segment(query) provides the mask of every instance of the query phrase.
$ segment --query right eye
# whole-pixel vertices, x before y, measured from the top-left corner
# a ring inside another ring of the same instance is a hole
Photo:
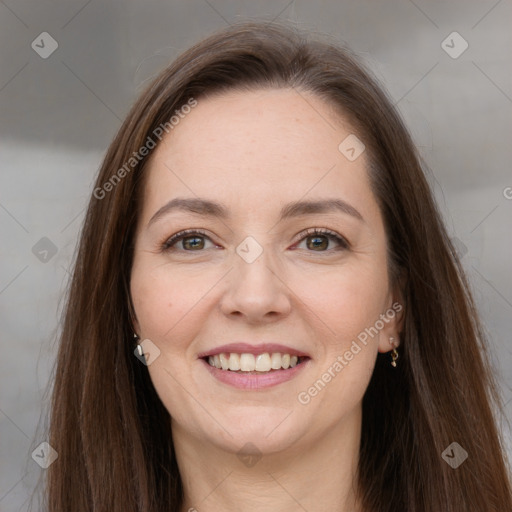
[[[187,229],[179,232],[173,235],[162,244],[161,249],[163,252],[167,251],[182,250],[186,252],[197,252],[205,248],[204,238],[210,240],[204,231],[193,229]],[[183,242],[181,248],[177,249],[174,246],[179,242]]]

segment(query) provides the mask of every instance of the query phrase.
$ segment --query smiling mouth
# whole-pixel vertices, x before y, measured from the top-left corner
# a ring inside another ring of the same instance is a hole
[[[266,353],[256,355],[248,353],[222,353],[202,358],[211,366],[218,369],[234,373],[245,374],[262,374],[276,372],[292,368],[305,362],[309,357],[286,354],[286,353]]]

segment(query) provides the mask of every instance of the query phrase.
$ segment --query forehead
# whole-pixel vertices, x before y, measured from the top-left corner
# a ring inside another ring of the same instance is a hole
[[[335,111],[334,107],[311,93],[289,89],[266,89],[251,91],[233,91],[198,100],[197,104],[163,139],[156,149],[150,164],[146,185],[145,202],[158,204],[183,194],[237,201],[250,195],[254,200],[253,207],[273,200],[284,200],[284,194],[290,200],[297,200],[310,190],[321,194],[338,192],[355,196],[369,193],[364,153],[354,161],[349,161],[339,150],[340,143],[352,133],[349,123]]]

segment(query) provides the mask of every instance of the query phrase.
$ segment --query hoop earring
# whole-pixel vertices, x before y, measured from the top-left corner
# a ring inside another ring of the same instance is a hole
[[[392,361],[391,360],[391,365],[396,368],[397,366],[396,360],[398,359],[399,355],[394,345],[395,338],[394,337],[390,337],[389,339],[390,343],[393,347],[393,349],[391,353]]]

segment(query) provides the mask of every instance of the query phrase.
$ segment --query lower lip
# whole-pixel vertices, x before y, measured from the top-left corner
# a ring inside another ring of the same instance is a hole
[[[213,376],[220,381],[239,389],[254,390],[262,389],[274,386],[283,383],[292,379],[302,371],[305,366],[309,363],[310,358],[292,368],[259,374],[246,374],[219,369],[210,365],[207,361],[203,360],[202,361]]]

